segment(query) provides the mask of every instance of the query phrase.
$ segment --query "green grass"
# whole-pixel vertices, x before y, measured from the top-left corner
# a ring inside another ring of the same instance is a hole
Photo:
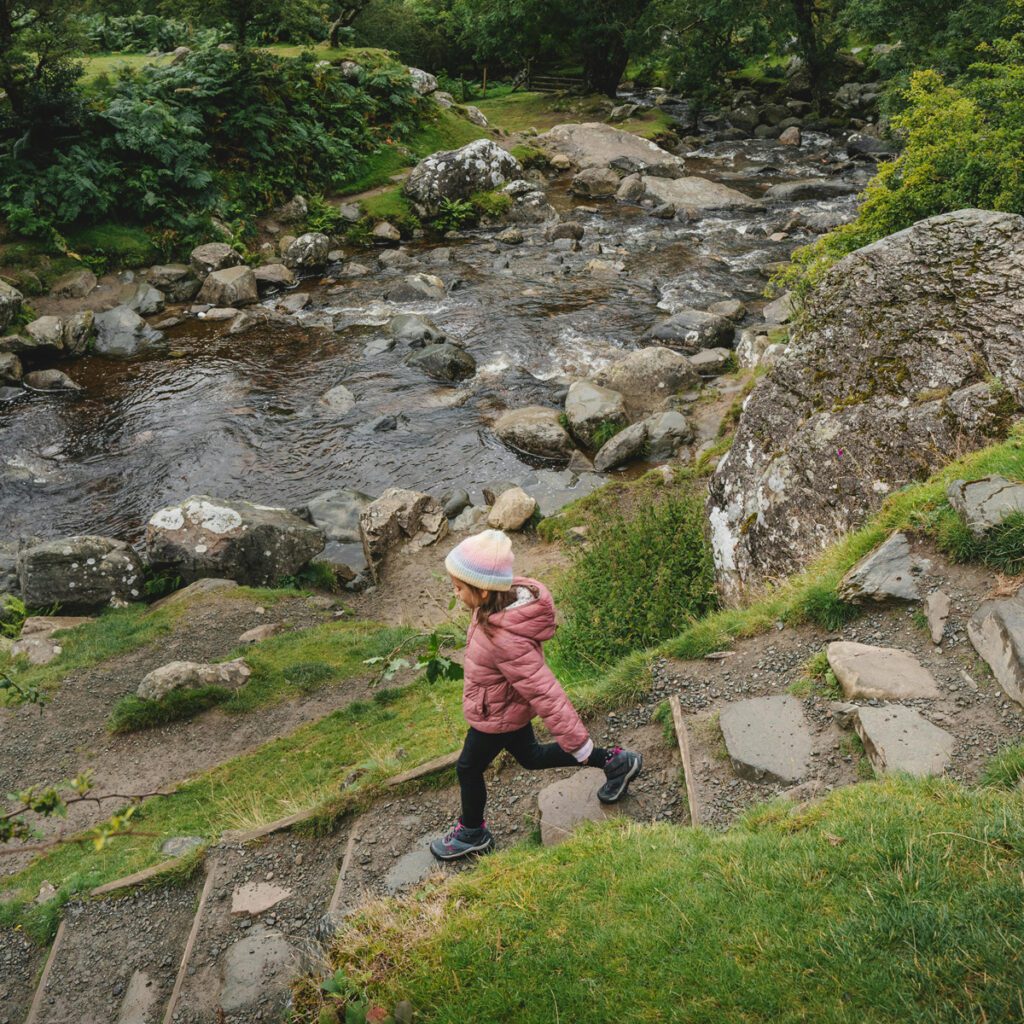
[[[789,685],[787,689],[791,695],[802,698],[813,695],[833,700],[839,700],[842,696],[841,688],[836,677],[829,664],[826,649],[823,648],[808,660],[804,667],[802,676]]]
[[[982,777],[982,782],[986,785],[1010,788],[1019,786],[1024,778],[1024,744],[1018,744],[1001,750],[987,765]]]
[[[1024,975],[1024,918],[1020,916],[1021,872],[1024,867],[1024,810],[1018,797],[995,790],[969,792],[949,781],[889,779],[837,791],[820,804],[800,809],[780,802],[753,812],[725,835],[664,824],[641,826],[624,820],[587,827],[552,850],[527,844],[480,861],[474,870],[401,901],[380,901],[347,921],[331,949],[330,964],[377,1005],[409,998],[425,1023],[458,1020],[547,1024],[556,1021],[636,1021],[687,1024],[914,1024],[1020,1020]],[[310,982],[298,987],[298,1021],[316,1021],[322,998]]]
[[[231,690],[216,685],[201,688],[172,691],[160,700],[145,699],[132,694],[121,698],[115,706],[108,721],[108,730],[115,735],[157,727],[179,720],[191,718],[213,707],[229,701],[233,695]]]

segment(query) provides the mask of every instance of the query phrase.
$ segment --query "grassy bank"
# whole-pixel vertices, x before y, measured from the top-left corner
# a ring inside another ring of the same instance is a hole
[[[424,1021],[531,1022],[628,1020],[709,1024],[900,1022],[1008,1021],[1021,1019],[1024,978],[1024,923],[1019,912],[1024,851],[1024,808],[1018,795],[996,790],[969,792],[950,782],[891,779],[836,791],[821,805],[797,808],[783,803],[761,809],[724,835],[666,825],[644,826],[620,822],[588,827],[554,850],[527,845],[483,860],[475,870],[423,895],[371,905],[346,925],[334,943],[330,964],[374,1005],[410,999]],[[321,1021],[321,996],[309,984],[300,987],[301,1021]]]

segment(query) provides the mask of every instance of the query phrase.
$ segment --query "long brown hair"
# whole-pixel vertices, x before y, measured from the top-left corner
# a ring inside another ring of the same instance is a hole
[[[483,597],[482,603],[476,608],[477,623],[488,637],[492,636],[490,617],[507,609],[516,599],[514,587],[506,591],[494,591],[473,587],[474,592]]]

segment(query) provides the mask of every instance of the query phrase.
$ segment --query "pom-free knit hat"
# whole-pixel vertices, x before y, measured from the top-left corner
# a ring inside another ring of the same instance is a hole
[[[451,575],[472,586],[489,591],[507,591],[511,589],[513,578],[513,557],[511,540],[504,532],[497,530],[486,530],[464,540],[449,553],[445,562],[446,569]]]

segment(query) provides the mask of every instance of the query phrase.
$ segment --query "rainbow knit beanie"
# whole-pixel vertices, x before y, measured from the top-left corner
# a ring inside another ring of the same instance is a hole
[[[492,591],[507,591],[511,589],[513,578],[513,557],[511,540],[504,532],[497,530],[486,530],[462,541],[447,556],[445,566],[450,575],[474,587]]]

